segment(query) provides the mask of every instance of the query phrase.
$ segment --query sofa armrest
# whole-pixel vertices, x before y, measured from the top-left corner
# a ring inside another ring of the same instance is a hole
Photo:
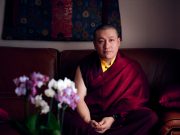
[[[173,131],[172,130],[171,135],[180,135],[180,130],[178,131]]]
[[[178,112],[172,111],[174,112],[169,112],[165,113],[163,120],[164,123],[161,128],[160,133],[162,135],[175,135],[179,133],[180,135],[180,112]]]

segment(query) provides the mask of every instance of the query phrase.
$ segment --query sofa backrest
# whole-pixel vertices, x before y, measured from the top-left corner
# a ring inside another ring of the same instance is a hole
[[[146,75],[149,82],[150,90],[150,106],[156,110],[159,110],[159,100],[160,96],[164,93],[166,88],[169,87],[173,86],[180,85],[180,59],[180,50],[164,48],[156,48],[152,49],[124,49],[122,50],[124,54],[138,61],[141,65]]]
[[[157,86],[161,88],[167,85],[173,85],[180,84],[180,77],[179,79],[180,71],[180,50],[173,49],[155,48],[157,49],[123,49],[122,52],[129,57],[130,57],[133,59],[134,59],[140,63],[148,79],[150,86]]]
[[[180,50],[172,49],[162,49],[164,48],[154,49],[143,49],[139,48],[133,49],[135,48],[131,48],[127,49],[120,49],[121,52],[125,55],[139,62],[143,69],[148,79],[150,85],[154,85],[155,84],[164,86],[162,85],[173,83],[179,83],[180,81],[179,77],[180,73]],[[60,77],[62,78],[66,76],[72,79],[74,78],[75,70],[78,64],[82,58],[89,54],[93,52],[95,50],[65,50],[61,52],[60,59],[59,68],[60,66]]]
[[[93,52],[95,50],[65,50],[60,53],[59,64],[59,78],[64,79],[64,77],[68,77],[69,79],[74,80],[75,72],[79,62],[86,56]]]
[[[35,71],[35,72],[39,72],[43,74],[47,75],[51,78],[57,76],[57,60],[58,54],[57,50],[53,49],[45,48],[25,48],[5,47],[0,47],[0,107],[1,107],[8,111],[13,118],[24,118],[24,108],[23,110],[24,105],[23,98],[17,97],[14,91],[15,90],[15,86],[13,82],[13,79],[20,76],[25,75],[31,75],[29,74]]]

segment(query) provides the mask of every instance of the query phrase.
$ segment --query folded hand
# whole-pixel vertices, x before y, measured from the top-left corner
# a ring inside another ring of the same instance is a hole
[[[112,117],[105,117],[100,121],[98,122],[94,120],[91,120],[90,125],[91,123],[91,126],[97,131],[95,132],[102,133],[103,133],[109,129],[110,129],[110,128],[112,125],[114,121],[114,118]]]

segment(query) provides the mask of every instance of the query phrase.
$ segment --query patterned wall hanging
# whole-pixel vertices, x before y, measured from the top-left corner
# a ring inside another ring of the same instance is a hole
[[[3,28],[2,39],[7,40],[38,40],[61,41],[91,41],[93,37],[92,37],[94,29],[99,25],[103,23],[110,23],[117,27],[121,36],[121,24],[119,8],[118,0],[6,0],[5,8],[4,23]]]

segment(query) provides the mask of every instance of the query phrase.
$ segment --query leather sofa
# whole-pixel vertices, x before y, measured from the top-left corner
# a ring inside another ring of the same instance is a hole
[[[26,75],[32,73],[33,71],[40,72],[49,76],[56,79],[67,77],[73,80],[75,72],[77,66],[79,61],[84,57],[89,54],[95,50],[69,50],[59,51],[55,49],[49,48],[29,48],[7,47],[0,47],[0,109],[3,109],[8,115],[11,118],[19,120],[23,120],[25,117],[25,104],[24,99],[16,96],[14,92],[15,87],[12,80],[17,76]],[[138,61],[141,65],[146,75],[149,82],[150,90],[150,100],[149,105],[152,109],[156,111],[159,117],[159,122],[155,126],[153,130],[153,135],[157,134],[167,135],[180,133],[180,105],[180,100],[180,96],[177,96],[176,92],[180,91],[180,50],[176,49],[160,48],[132,48],[130,49],[121,49],[122,53]],[[7,118],[2,119],[4,115],[1,116],[1,110],[0,112],[0,133],[6,135],[10,134],[13,135],[18,135],[18,133],[15,129],[9,122]],[[175,96],[176,94],[176,99],[168,99],[167,91],[171,93],[173,87],[176,87]],[[176,103],[172,105],[172,106],[168,103],[172,101]],[[160,102],[161,98],[166,99]]]
[[[18,97],[15,93],[15,86],[13,82],[13,79],[20,76],[24,75],[28,75],[34,71],[43,73],[51,77],[56,77],[56,79],[58,74],[57,71],[57,67],[58,51],[54,49],[48,49],[42,48],[44,49],[36,48],[38,49],[32,48],[22,48],[0,47],[0,100],[0,108],[6,111],[11,119],[22,120],[25,118],[25,102],[24,98],[20,97]],[[15,129],[11,123],[12,122],[2,121],[0,124],[0,134],[3,135],[18,135],[17,131]]]

